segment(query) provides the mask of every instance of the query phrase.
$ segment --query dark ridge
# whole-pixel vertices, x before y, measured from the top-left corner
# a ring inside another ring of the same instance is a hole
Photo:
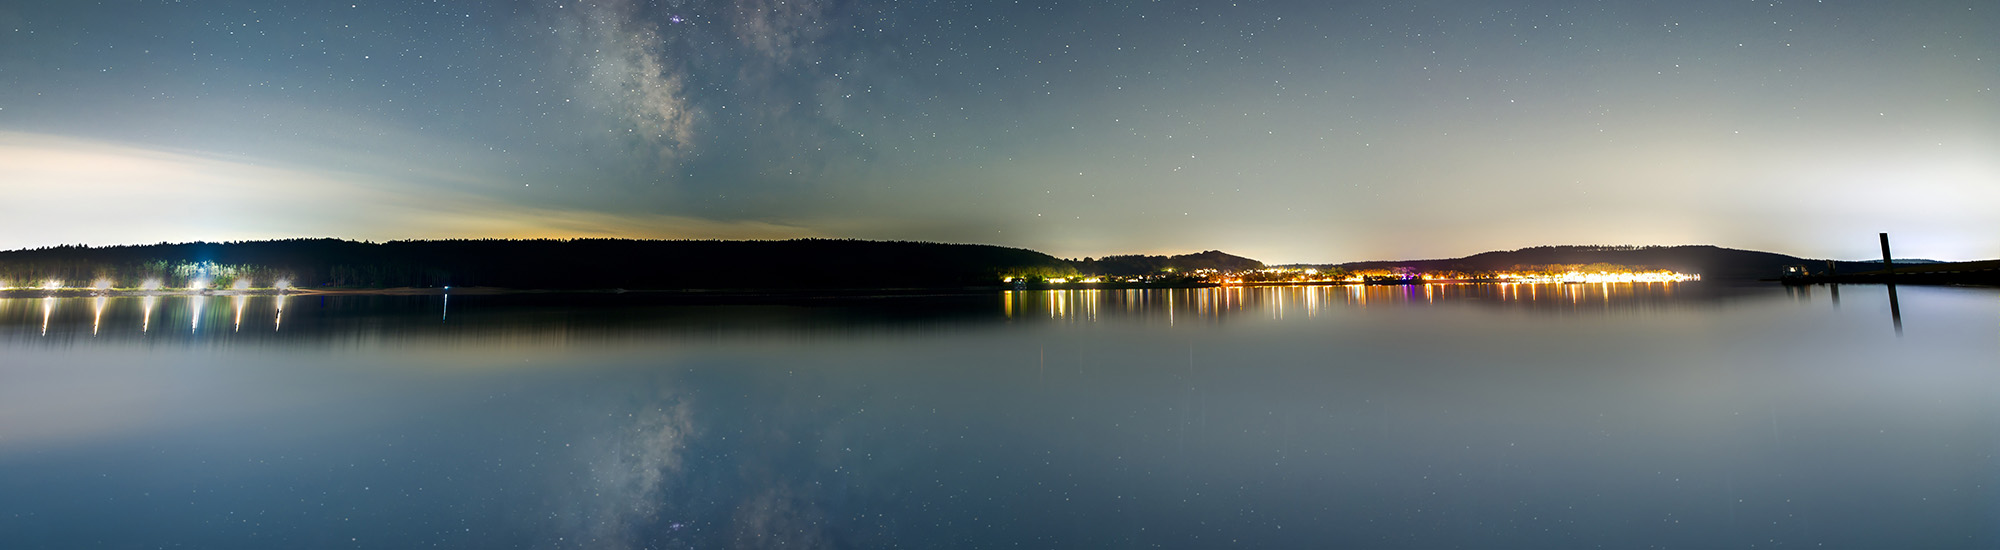
[[[1351,262],[1329,266],[1352,270],[1409,269],[1426,272],[1490,272],[1523,270],[1531,266],[1609,264],[1639,268],[1663,269],[1686,273],[1700,274],[1706,279],[1740,280],[1779,277],[1787,266],[1804,265],[1816,272],[1824,270],[1829,261],[1806,259],[1781,254],[1724,248],[1710,245],[1687,245],[1683,246],[1544,246],[1482,253],[1455,259]],[[1832,267],[1839,272],[1856,272],[1880,269],[1880,263],[1844,262],[1836,261]]]
[[[1094,259],[1088,258],[1075,262],[1077,271],[1086,274],[1122,276],[1155,274],[1169,269],[1182,272],[1210,269],[1221,271],[1241,271],[1263,269],[1265,265],[1258,261],[1212,250],[1196,253],[1172,256],[1118,255]]]
[[[578,239],[568,240],[416,240],[375,243],[328,239],[283,240],[213,243],[206,242],[102,247],[64,246],[0,252],[0,277],[15,284],[52,278],[75,282],[111,278],[118,287],[135,287],[144,279],[159,279],[170,287],[184,287],[190,279],[205,278],[225,287],[229,278],[246,277],[260,287],[282,278],[301,288],[338,287],[360,288],[482,286],[533,289],[798,289],[833,288],[934,288],[993,285],[1008,274],[1074,272],[1071,263],[1031,250],[986,245],[817,239],[768,241]]]

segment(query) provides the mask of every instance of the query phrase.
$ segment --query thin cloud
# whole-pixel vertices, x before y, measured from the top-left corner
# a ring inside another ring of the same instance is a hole
[[[102,245],[177,241],[335,236],[373,240],[420,238],[560,238],[583,237],[669,238],[796,238],[816,235],[807,228],[753,220],[722,221],[658,214],[628,214],[515,204],[485,195],[383,176],[265,164],[236,159],[39,134],[0,132],[0,181],[8,181],[8,200],[0,203],[0,218],[8,219],[10,230],[0,241],[0,250],[71,242]]]

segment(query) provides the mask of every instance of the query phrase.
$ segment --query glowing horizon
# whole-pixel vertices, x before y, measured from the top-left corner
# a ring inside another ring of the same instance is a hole
[[[1711,245],[1819,258],[1869,259],[1875,232],[1891,232],[1905,257],[1964,260],[2000,257],[2000,220],[1986,211],[2000,200],[2000,43],[1986,39],[2000,11],[1980,4],[1679,3],[1672,6],[1455,3],[1415,5],[1152,2],[1043,6],[793,2],[780,11],[606,0],[573,4],[472,2],[436,6],[143,4],[112,14],[88,4],[44,1],[11,8],[0,36],[0,220],[0,250],[69,244],[107,245],[329,237],[373,241],[451,238],[842,238],[996,244],[1073,257],[1222,250],[1276,264],[1434,258],[1557,244]]]

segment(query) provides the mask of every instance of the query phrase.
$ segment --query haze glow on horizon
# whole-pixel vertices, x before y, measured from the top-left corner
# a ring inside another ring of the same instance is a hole
[[[590,0],[304,2],[114,0],[0,5],[0,248],[314,237],[361,239],[586,237],[759,239],[813,237],[960,242],[1025,247],[1064,257],[1219,250],[1274,263],[1436,258],[1551,244],[1707,244],[1822,258],[1877,258],[1875,232],[1891,232],[1898,256],[1958,260],[2000,258],[2000,45],[2000,7],[1981,1],[1588,3],[1582,2],[1115,2],[1023,4],[792,1]]]

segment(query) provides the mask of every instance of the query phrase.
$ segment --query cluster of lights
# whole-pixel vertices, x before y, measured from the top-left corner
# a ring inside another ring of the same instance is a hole
[[[1653,283],[1695,281],[1700,280],[1700,274],[1684,274],[1668,271],[1619,273],[1598,272],[1594,273],[1574,272],[1545,275],[1526,275],[1502,274],[1495,277],[1507,282],[1530,283]]]
[[[1090,277],[1082,277],[1074,278],[1058,277],[1045,279],[1046,283],[1053,284],[1076,283],[1085,283],[1085,284],[1106,282],[1107,278],[1096,276]],[[1017,277],[1004,277],[1001,281],[1011,283],[1025,279]],[[1143,279],[1135,278],[1122,279],[1128,282],[1139,282]]]
[[[1527,274],[1503,273],[1471,277],[1460,277],[1426,274],[1407,276],[1407,280],[1428,282],[1491,282],[1536,284],[1545,283],[1656,283],[1698,281],[1702,278],[1699,274],[1685,274],[1669,271],[1622,273],[1600,272],[1573,272],[1552,274]],[[1369,282],[1368,276],[1354,274],[1341,279],[1313,278],[1308,280],[1336,281],[1353,284]],[[1242,284],[1244,279],[1237,277],[1229,277],[1215,281],[1225,284]],[[1305,275],[1318,275],[1317,270],[1304,270]],[[1263,270],[1270,273],[1277,270]]]
[[[1669,283],[1701,280],[1701,275],[1662,270],[1646,272],[1585,272],[1577,271],[1549,274],[1498,273],[1467,278],[1425,274],[1407,276],[1409,280],[1428,282],[1449,282],[1453,281],[1539,284],[1550,283]],[[1303,274],[1307,281],[1343,282],[1356,284],[1368,282],[1369,278],[1360,274],[1353,274],[1341,279],[1325,278],[1318,269],[1291,270],[1277,269],[1258,270],[1265,273]],[[1211,269],[1199,269],[1189,273],[1208,276],[1209,281],[1228,285],[1243,284],[1245,279],[1234,274],[1227,274]],[[1140,283],[1141,278],[1119,279],[1094,277],[1049,278],[1044,281],[1051,284],[1076,283],[1099,283],[1108,280],[1123,280]],[[1019,277],[1002,277],[1003,282],[1016,282],[1024,279]]]
[[[0,290],[15,288],[22,288],[52,291],[80,288],[98,291],[109,291],[114,289],[114,280],[101,277],[94,280],[86,287],[71,287],[62,279],[47,279],[21,287],[14,287],[5,280],[0,280]],[[153,278],[145,280],[138,285],[137,290],[150,292],[168,289],[161,279]],[[211,288],[212,281],[205,279],[196,279],[189,282],[187,291],[201,291]],[[230,290],[241,291],[252,290],[254,282],[246,277],[234,281],[230,286]],[[273,283],[273,288],[283,291],[293,289],[290,279],[281,279]]]

